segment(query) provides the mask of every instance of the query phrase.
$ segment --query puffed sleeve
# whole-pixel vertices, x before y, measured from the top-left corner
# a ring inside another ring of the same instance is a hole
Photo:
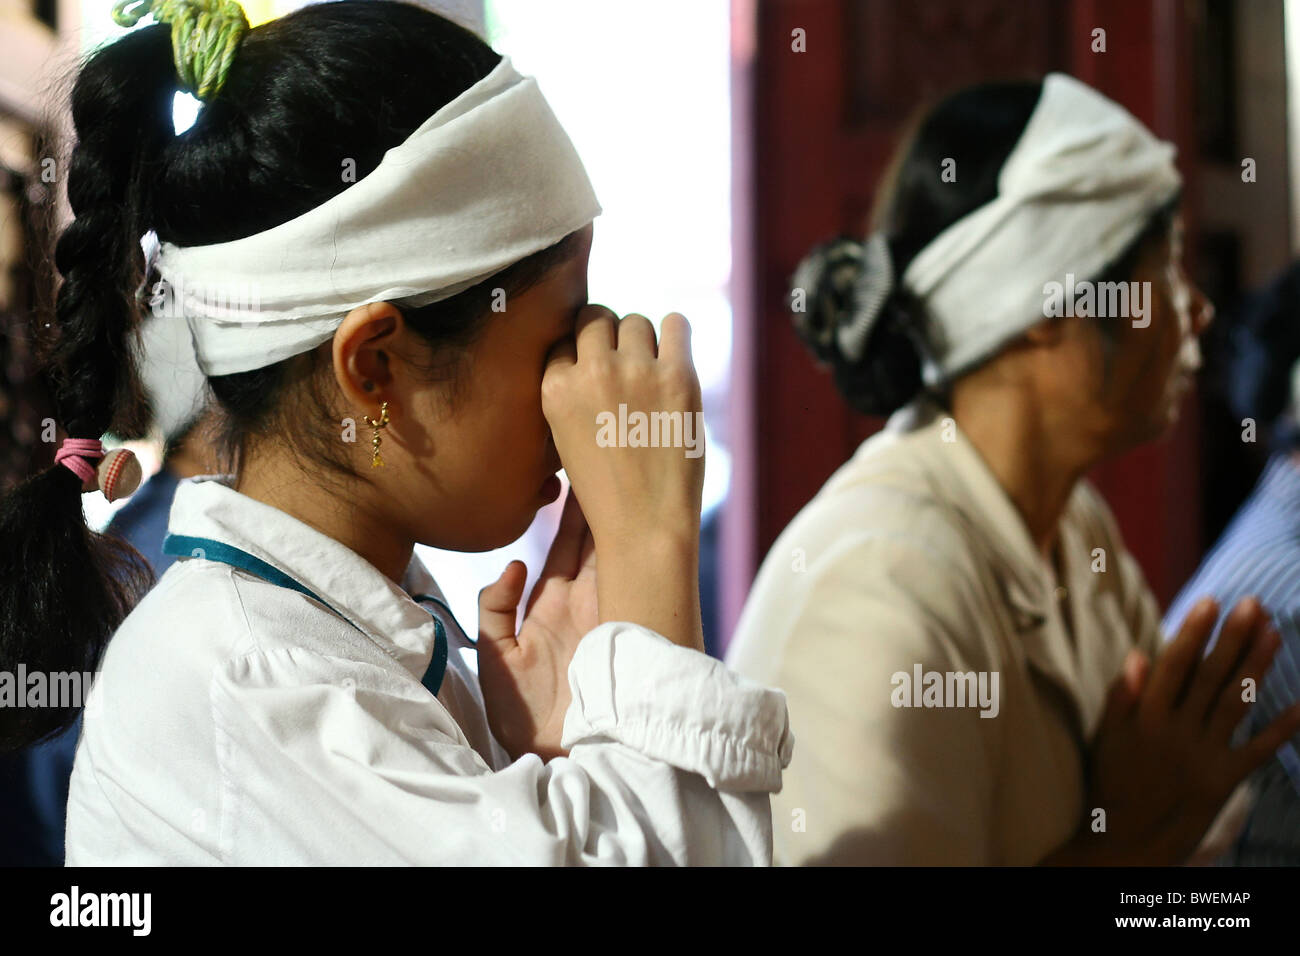
[[[580,642],[569,672],[573,696],[563,735],[571,755],[546,762],[530,754],[494,773],[468,742],[447,711],[412,678],[373,665],[312,654],[296,648],[259,652],[230,663],[212,680],[211,695],[222,776],[220,855],[228,862],[270,864],[457,864],[490,865],[658,864],[763,865],[771,858],[770,792],[778,789],[793,748],[783,695],[740,678],[703,654],[674,646],[661,636],[629,623],[603,624]]]
[[[777,806],[778,862],[790,864],[989,864],[996,749],[991,724],[976,708],[899,706],[912,699],[915,673],[988,671],[987,662],[973,659],[967,633],[978,626],[958,577],[948,572],[942,557],[895,537],[879,535],[859,539],[808,565],[793,618],[780,624],[788,635],[775,684],[786,691],[799,744]]]

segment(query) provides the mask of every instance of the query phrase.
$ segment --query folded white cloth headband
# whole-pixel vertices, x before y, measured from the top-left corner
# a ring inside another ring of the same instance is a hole
[[[1158,140],[1127,111],[1081,82],[1061,73],[1045,77],[1041,97],[1024,131],[1000,172],[997,198],[954,223],[917,254],[904,273],[901,285],[922,301],[930,322],[926,330],[932,353],[923,373],[929,385],[945,381],[998,351],[1010,339],[1044,319],[1045,283],[1066,281],[1067,272],[1085,282],[1114,261],[1145,226],[1151,215],[1176,195],[1182,181],[1173,164],[1174,146]]]
[[[163,317],[147,317],[142,327],[137,362],[141,381],[150,400],[154,421],[167,441],[181,437],[202,413],[207,400],[206,379],[198,367],[190,334],[184,321]]]
[[[163,242],[155,266],[170,288],[167,301],[188,319],[199,364],[206,375],[223,375],[262,367],[308,350],[329,339],[348,312],[361,305],[387,300],[416,307],[453,296],[590,223],[601,210],[579,156],[532,78],[521,77],[505,57],[489,75],[442,108],[399,145],[389,150],[376,169],[320,206],[288,222],[249,237],[213,245],[183,248]]]

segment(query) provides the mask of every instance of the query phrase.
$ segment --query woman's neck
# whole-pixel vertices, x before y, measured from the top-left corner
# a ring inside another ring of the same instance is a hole
[[[414,541],[394,532],[390,523],[375,509],[368,507],[364,499],[371,486],[360,483],[355,484],[356,492],[341,496],[333,490],[315,483],[283,461],[247,461],[236,479],[235,490],[278,509],[336,540],[363,558],[400,586],[412,556]]]
[[[1020,514],[1038,551],[1050,558],[1056,540],[1060,519],[1077,482],[1093,464],[1067,427],[1047,420],[1036,397],[1026,389],[1006,383],[985,381],[972,388],[955,388],[951,408],[955,421],[983,459]]]

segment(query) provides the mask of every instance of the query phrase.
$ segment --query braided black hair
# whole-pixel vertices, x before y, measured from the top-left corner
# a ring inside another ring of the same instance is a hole
[[[178,82],[168,26],[145,26],[96,51],[80,69],[70,98],[76,138],[66,179],[73,219],[58,241],[54,262],[63,278],[52,322],[35,320],[46,341],[45,378],[61,423],[69,438],[143,437],[150,411],[134,367],[143,290],[150,287],[140,241],[149,232],[183,247],[240,239],[300,216],[362,178],[426,119],[494,69],[501,57],[473,33],[419,6],[382,0],[339,0],[310,6],[247,32],[221,92],[205,104],[193,127],[176,136],[171,113]],[[16,486],[0,503],[0,671],[81,672],[94,669],[109,638],[153,579],[146,562],[121,539],[89,531],[81,508],[80,479],[66,467],[54,466]],[[221,444],[226,462],[235,468],[251,436],[272,434],[317,464],[352,473],[316,430],[281,427],[299,402],[315,401],[318,416],[331,416],[313,352],[256,370],[208,379],[224,413]],[[430,364],[429,372],[451,368],[485,321],[494,286],[516,295],[571,252],[572,237],[453,298],[406,314],[410,326],[445,360]],[[76,707],[1,708],[0,752],[54,734],[74,721]],[[342,175],[349,160],[356,176]]]

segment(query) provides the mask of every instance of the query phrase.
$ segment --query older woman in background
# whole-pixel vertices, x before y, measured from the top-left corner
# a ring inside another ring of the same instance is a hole
[[[931,111],[896,161],[871,238],[837,241],[812,252],[795,277],[792,304],[801,333],[818,356],[831,364],[846,399],[864,413],[896,412],[884,432],[868,440],[781,535],[764,563],[728,656],[736,670],[786,690],[798,749],[773,808],[777,861],[898,864],[1171,863],[1187,860],[1238,783],[1300,725],[1294,708],[1237,751],[1228,740],[1247,707],[1237,688],[1266,671],[1278,642],[1259,602],[1244,601],[1229,617],[1213,653],[1201,660],[1219,609],[1202,602],[1163,654],[1158,609],[1102,500],[1081,478],[1096,464],[1162,434],[1173,421],[1199,361],[1197,341],[1213,310],[1181,270],[1180,182],[1172,151],[1119,106],[1068,76],[1052,74],[1043,81],[989,85],[962,91]]]

